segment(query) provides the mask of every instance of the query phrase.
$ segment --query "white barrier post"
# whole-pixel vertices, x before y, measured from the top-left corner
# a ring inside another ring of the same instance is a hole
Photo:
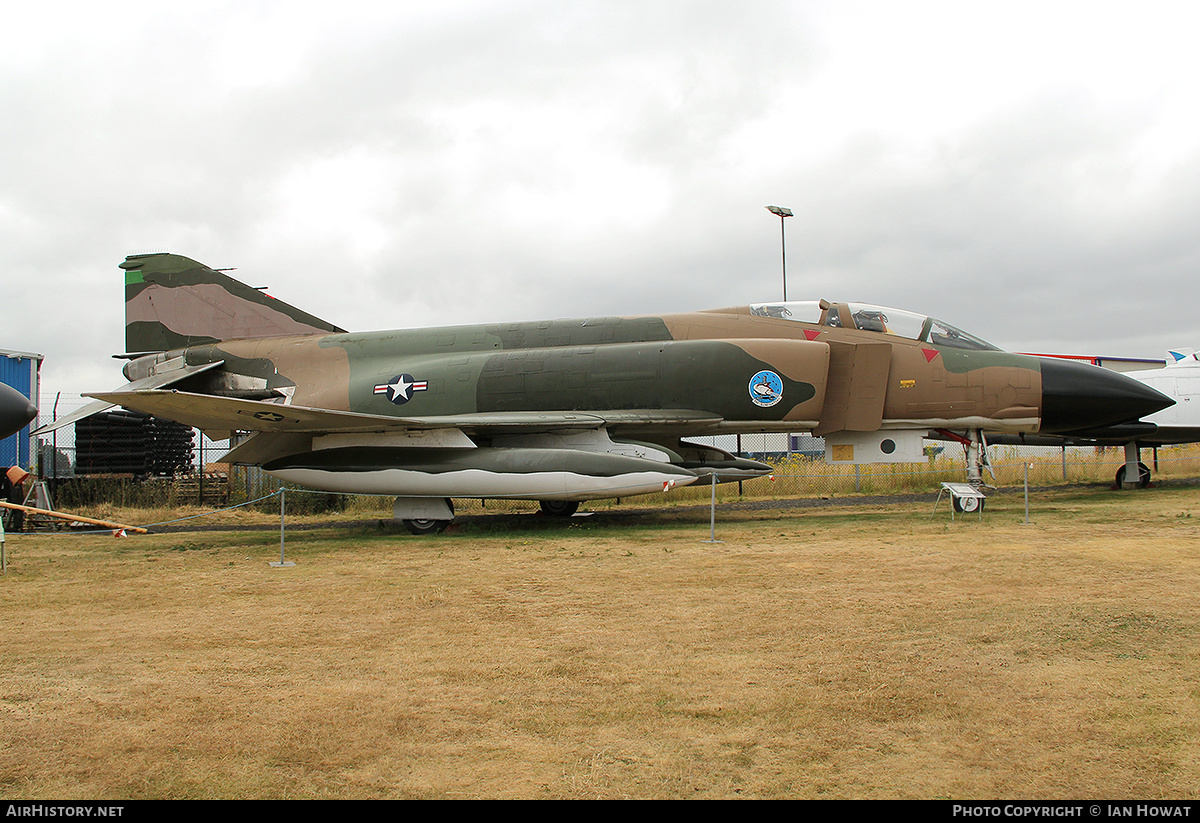
[[[294,562],[285,560],[285,498],[286,488],[281,488],[279,493],[280,497],[280,561],[271,561],[270,565],[273,567],[291,567],[296,566]]]
[[[711,490],[710,513],[710,539],[703,542],[716,543],[721,543],[715,537],[715,515],[716,493],[716,473],[714,470],[711,475]]]

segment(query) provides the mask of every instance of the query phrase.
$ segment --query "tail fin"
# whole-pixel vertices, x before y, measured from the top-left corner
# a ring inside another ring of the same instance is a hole
[[[168,350],[229,339],[324,333],[340,333],[344,330],[186,257],[164,253],[129,255],[120,266],[126,273],[126,353],[144,353]]]

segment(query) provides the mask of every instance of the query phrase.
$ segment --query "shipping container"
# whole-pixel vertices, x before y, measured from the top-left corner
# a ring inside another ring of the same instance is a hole
[[[38,406],[40,393],[39,372],[44,355],[33,353],[0,349],[0,381],[12,387]],[[19,465],[27,469],[32,469],[32,455],[30,433],[32,425],[26,427],[17,433],[0,441],[0,466]]]

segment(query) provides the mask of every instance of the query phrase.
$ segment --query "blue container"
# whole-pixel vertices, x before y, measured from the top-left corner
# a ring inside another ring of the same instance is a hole
[[[0,349],[0,381],[14,388],[22,394],[32,400],[36,406],[39,402],[39,371],[44,355]],[[31,469],[31,442],[30,433],[31,427],[28,426],[17,433],[0,441],[0,467],[18,465]]]

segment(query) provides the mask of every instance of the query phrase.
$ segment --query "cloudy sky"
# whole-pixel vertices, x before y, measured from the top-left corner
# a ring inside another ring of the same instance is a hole
[[[1193,3],[848,1],[494,0],[423,2],[1,2],[5,23],[0,39],[0,347],[45,353],[42,405],[123,383],[112,355],[123,349],[122,259],[129,253],[172,250],[218,268],[344,327],[356,330],[524,319],[684,311],[780,298],[780,223],[763,206],[787,205],[788,297],[858,300],[928,312],[1012,350],[1161,357],[1168,346],[1200,346],[1194,315],[1200,288],[1200,7]]]

